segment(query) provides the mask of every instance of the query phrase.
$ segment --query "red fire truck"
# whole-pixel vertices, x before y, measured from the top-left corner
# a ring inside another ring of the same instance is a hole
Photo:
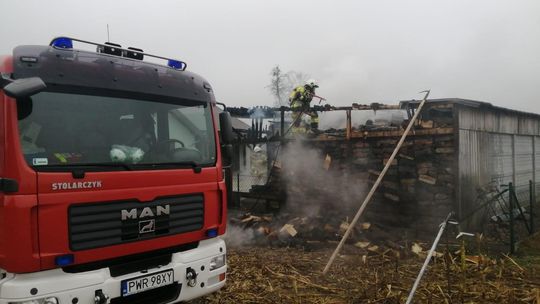
[[[60,36],[46,46],[17,46],[11,55],[0,58],[0,304],[39,304],[170,303],[192,299],[218,290],[225,284],[226,262],[226,246],[220,236],[225,232],[227,194],[223,162],[230,157],[231,126],[229,113],[220,111],[209,83],[198,75],[187,71],[185,62],[148,54],[137,48],[125,48],[113,43],[101,44]]]

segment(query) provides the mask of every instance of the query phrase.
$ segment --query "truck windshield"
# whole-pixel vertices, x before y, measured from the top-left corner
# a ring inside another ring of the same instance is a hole
[[[210,166],[215,164],[216,156],[215,140],[209,103],[167,98],[131,98],[112,96],[100,96],[59,92],[42,92],[27,99],[17,101],[19,135],[22,148],[27,163],[36,169],[54,168],[59,169],[80,166],[101,167],[105,170],[115,167],[121,168],[160,169],[177,165]]]

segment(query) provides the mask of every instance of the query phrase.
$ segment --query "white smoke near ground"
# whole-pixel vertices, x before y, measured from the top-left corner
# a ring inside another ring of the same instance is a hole
[[[356,206],[364,198],[366,186],[361,177],[348,169],[349,164],[340,159],[332,159],[332,154],[343,155],[343,151],[325,151],[309,144],[305,141],[298,140],[290,143],[284,147],[280,159],[284,168],[282,177],[286,186],[287,196],[285,211],[295,216],[323,219],[331,214],[346,217],[350,212],[351,208]],[[334,146],[335,149],[343,149],[341,146]]]
[[[270,183],[278,182],[286,191],[286,200],[279,211],[275,214],[253,213],[244,213],[240,216],[231,215],[231,222],[228,226],[225,238],[229,247],[238,248],[260,245],[280,246],[289,245],[293,242],[305,245],[304,241],[312,240],[316,241],[335,240],[339,236],[341,223],[351,221],[356,209],[365,196],[366,190],[365,176],[361,176],[358,170],[352,170],[346,159],[342,144],[328,145],[301,140],[297,140],[288,143],[281,147],[276,166],[281,168],[275,177],[271,179]],[[338,159],[332,159],[331,155],[335,155]]]
[[[226,242],[228,247],[236,248],[240,248],[252,245],[254,243],[256,236],[256,231],[250,228],[245,229],[237,225],[232,225],[229,223],[227,227],[227,231],[223,237]]]

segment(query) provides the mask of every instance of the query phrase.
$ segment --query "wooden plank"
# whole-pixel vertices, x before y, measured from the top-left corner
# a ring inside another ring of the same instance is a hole
[[[352,138],[362,138],[383,137],[399,137],[403,135],[404,131],[402,130],[392,130],[388,131],[353,131],[351,135]],[[414,134],[409,134],[409,136],[415,136],[434,135],[453,134],[454,130],[451,126],[446,128],[421,129],[414,130]]]
[[[346,113],[346,136],[347,140],[350,140],[352,132],[352,123],[351,114],[351,110],[347,110]]]

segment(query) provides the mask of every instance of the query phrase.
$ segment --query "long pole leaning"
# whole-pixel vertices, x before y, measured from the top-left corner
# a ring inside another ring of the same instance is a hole
[[[420,271],[415,281],[407,299],[406,304],[412,303],[413,298],[415,294],[417,288],[427,268],[436,249],[442,235],[446,228],[451,217],[454,213],[450,212],[443,223],[441,223],[439,231],[436,237]]]
[[[331,256],[324,269],[322,274],[326,274],[329,269],[333,263],[337,255],[338,254],[348,238],[352,230],[355,226],[358,220],[364,211],[385,175],[391,165],[403,143],[406,137],[410,131],[430,93],[430,89],[419,93],[426,93],[423,99],[417,109],[414,115],[410,121],[401,138],[381,173],[369,192],[353,219],[338,245]]]

